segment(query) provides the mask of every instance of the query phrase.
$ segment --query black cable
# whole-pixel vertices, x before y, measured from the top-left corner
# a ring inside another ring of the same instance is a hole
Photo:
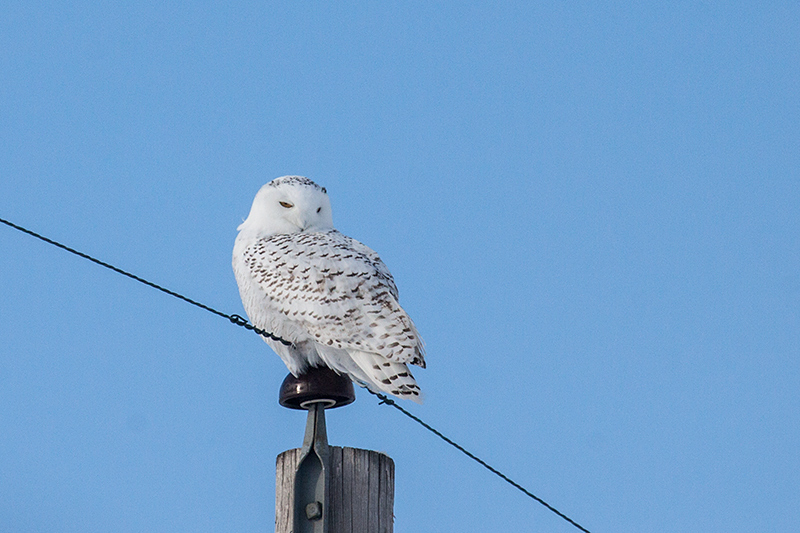
[[[255,332],[262,336],[278,341],[287,346],[292,346],[292,343],[254,326],[238,315],[229,315],[156,284],[62,244],[4,219],[0,218],[0,222],[10,227],[83,258],[151,287],[219,316],[227,319],[234,324]],[[434,434],[505,481],[542,505],[583,532],[590,533],[588,530],[490,465],[467,450],[386,396],[367,389],[369,393],[374,395],[379,399],[379,403],[394,407],[411,419],[415,421]]]
[[[542,505],[577,528],[586,533],[590,533],[589,531],[573,520],[505,475],[446,436],[398,404],[392,399],[382,394],[367,389],[368,392],[380,399],[379,404],[385,404],[394,407],[405,415],[418,423],[426,429],[434,434],[505,481]]]
[[[6,225],[64,250],[78,256],[151,287],[212,313],[219,316],[227,319],[234,324],[255,332],[265,337],[282,343],[287,346],[292,346],[292,343],[277,336],[272,333],[260,329],[247,322],[244,318],[238,315],[229,315],[168,289],[105,262],[27,229],[4,219],[0,218],[0,222]]]

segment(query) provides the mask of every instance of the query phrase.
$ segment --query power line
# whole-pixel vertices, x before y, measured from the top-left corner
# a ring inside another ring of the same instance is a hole
[[[70,247],[48,238],[4,219],[0,218],[0,222],[6,225],[43,241],[127,277],[198,307],[219,316],[227,319],[234,324],[252,330],[260,335],[279,342],[287,346],[292,346],[292,343],[273,334],[256,327],[249,323],[242,317],[238,315],[229,315],[154,283]]]
[[[4,219],[0,217],[0,222],[12,228],[125,276],[221,317],[228,319],[231,323],[253,331],[262,336],[282,343],[287,346],[292,346],[292,343],[269,332],[259,329],[240,316],[235,314],[231,315],[227,314],[168,289],[65,245]],[[578,523],[526,489],[522,486],[437,430],[386,396],[367,389],[369,393],[374,395],[379,399],[379,403],[391,406],[418,423],[426,429],[517,489],[578,529],[586,533],[591,533]]]
[[[380,399],[379,404],[385,404],[394,407],[405,415],[418,423],[426,429],[437,436],[505,481],[542,505],[583,532],[590,533],[588,530],[552,506],[542,499],[538,497],[510,478],[461,446],[398,404],[392,399],[382,394],[366,389],[369,393],[374,395]]]

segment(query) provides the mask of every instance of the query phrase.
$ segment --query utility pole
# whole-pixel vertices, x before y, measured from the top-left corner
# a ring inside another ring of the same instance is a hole
[[[276,533],[391,533],[393,528],[394,464],[389,456],[375,451],[328,445],[324,410],[351,404],[356,398],[351,380],[326,368],[312,368],[306,374],[296,377],[289,374],[281,386],[279,402],[284,407],[308,411],[305,435],[302,448],[288,450],[278,455],[276,463]]]

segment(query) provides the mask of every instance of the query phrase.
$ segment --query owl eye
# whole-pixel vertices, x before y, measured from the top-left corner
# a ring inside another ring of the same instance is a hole
[[[319,208],[315,211],[318,213],[320,213],[321,209],[321,207],[317,207]]]
[[[292,208],[293,206],[293,204],[288,202],[283,201],[279,201],[280,205],[285,208]]]

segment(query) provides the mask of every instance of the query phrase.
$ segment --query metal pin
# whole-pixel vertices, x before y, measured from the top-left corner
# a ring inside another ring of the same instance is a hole
[[[295,477],[295,491],[294,502],[295,514],[294,529],[295,533],[327,533],[328,529],[322,502],[325,502],[329,481],[329,449],[327,439],[324,410],[327,402],[323,400],[318,402],[308,402],[304,405],[308,410],[308,415],[305,436]]]

